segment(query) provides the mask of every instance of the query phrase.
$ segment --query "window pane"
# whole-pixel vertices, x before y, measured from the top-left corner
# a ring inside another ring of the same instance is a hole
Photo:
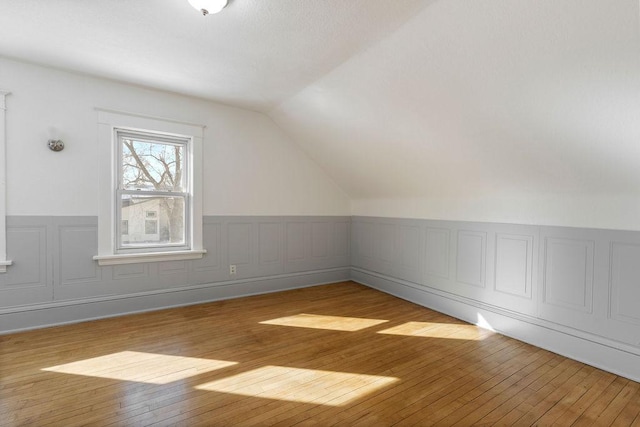
[[[154,246],[172,244],[178,245],[185,244],[185,199],[180,196],[173,197],[134,195],[122,195],[121,202],[121,220],[120,238],[122,247],[135,247]]]
[[[183,167],[183,162],[185,154],[185,146],[181,144],[175,144],[143,140],[121,136],[122,150],[122,169],[121,184],[123,189],[132,190],[185,191],[185,179]]]

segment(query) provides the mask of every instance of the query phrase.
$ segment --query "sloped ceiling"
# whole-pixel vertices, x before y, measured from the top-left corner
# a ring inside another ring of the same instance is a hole
[[[285,128],[341,183],[353,198],[429,197],[457,195],[461,197],[512,191],[523,193],[638,193],[640,189],[640,34],[638,1],[617,0],[493,0],[489,1],[441,0],[422,10],[403,26],[370,49],[355,56],[281,104],[271,115]]]
[[[0,15],[0,55],[191,95],[265,112],[299,143],[353,199],[505,197],[550,194],[562,196],[613,194],[640,196],[640,13],[638,0],[235,0],[220,14],[203,18],[183,0],[89,1],[3,0]]]
[[[204,17],[190,6],[187,0],[111,0],[93,1],[71,0],[2,0],[0,7],[0,55],[199,97],[252,109],[266,111],[302,89],[358,52],[382,39],[430,2],[423,0],[230,0],[228,7],[218,14]]]

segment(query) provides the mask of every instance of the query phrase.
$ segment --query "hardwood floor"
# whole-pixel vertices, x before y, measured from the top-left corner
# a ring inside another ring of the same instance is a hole
[[[199,425],[212,426],[269,425],[368,426],[572,425],[579,426],[603,425],[640,426],[640,384],[468,324],[354,283],[343,283],[193,306],[0,336],[0,426],[77,426]]]

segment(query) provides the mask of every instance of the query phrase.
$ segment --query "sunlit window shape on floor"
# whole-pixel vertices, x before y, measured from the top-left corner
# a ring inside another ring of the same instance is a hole
[[[477,314],[477,321],[476,325],[482,328],[486,329],[490,331],[495,332],[495,330],[489,322],[484,318],[482,314],[478,313]]]
[[[342,406],[398,381],[398,378],[390,377],[330,371],[274,366],[266,366],[260,368],[197,386],[196,389],[269,399],[333,406]]]
[[[418,322],[409,322],[377,332],[383,334],[422,337],[450,339],[471,340],[483,340],[491,335],[491,331],[486,330],[470,324],[444,323]]]
[[[284,317],[260,322],[260,324],[319,329],[342,331],[357,331],[388,322],[388,320],[349,317],[320,315],[302,313],[297,315]]]
[[[41,369],[44,371],[127,381],[157,384],[166,384],[204,373],[228,367],[237,364],[237,362],[208,359],[128,351],[111,354]]]

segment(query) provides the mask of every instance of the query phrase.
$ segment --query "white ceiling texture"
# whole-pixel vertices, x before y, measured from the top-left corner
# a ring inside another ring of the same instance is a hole
[[[2,0],[0,7],[0,55],[180,93],[260,111],[270,116],[355,199],[466,197],[518,194],[640,194],[640,8],[637,0],[234,0],[219,14],[202,17],[184,0]]]

